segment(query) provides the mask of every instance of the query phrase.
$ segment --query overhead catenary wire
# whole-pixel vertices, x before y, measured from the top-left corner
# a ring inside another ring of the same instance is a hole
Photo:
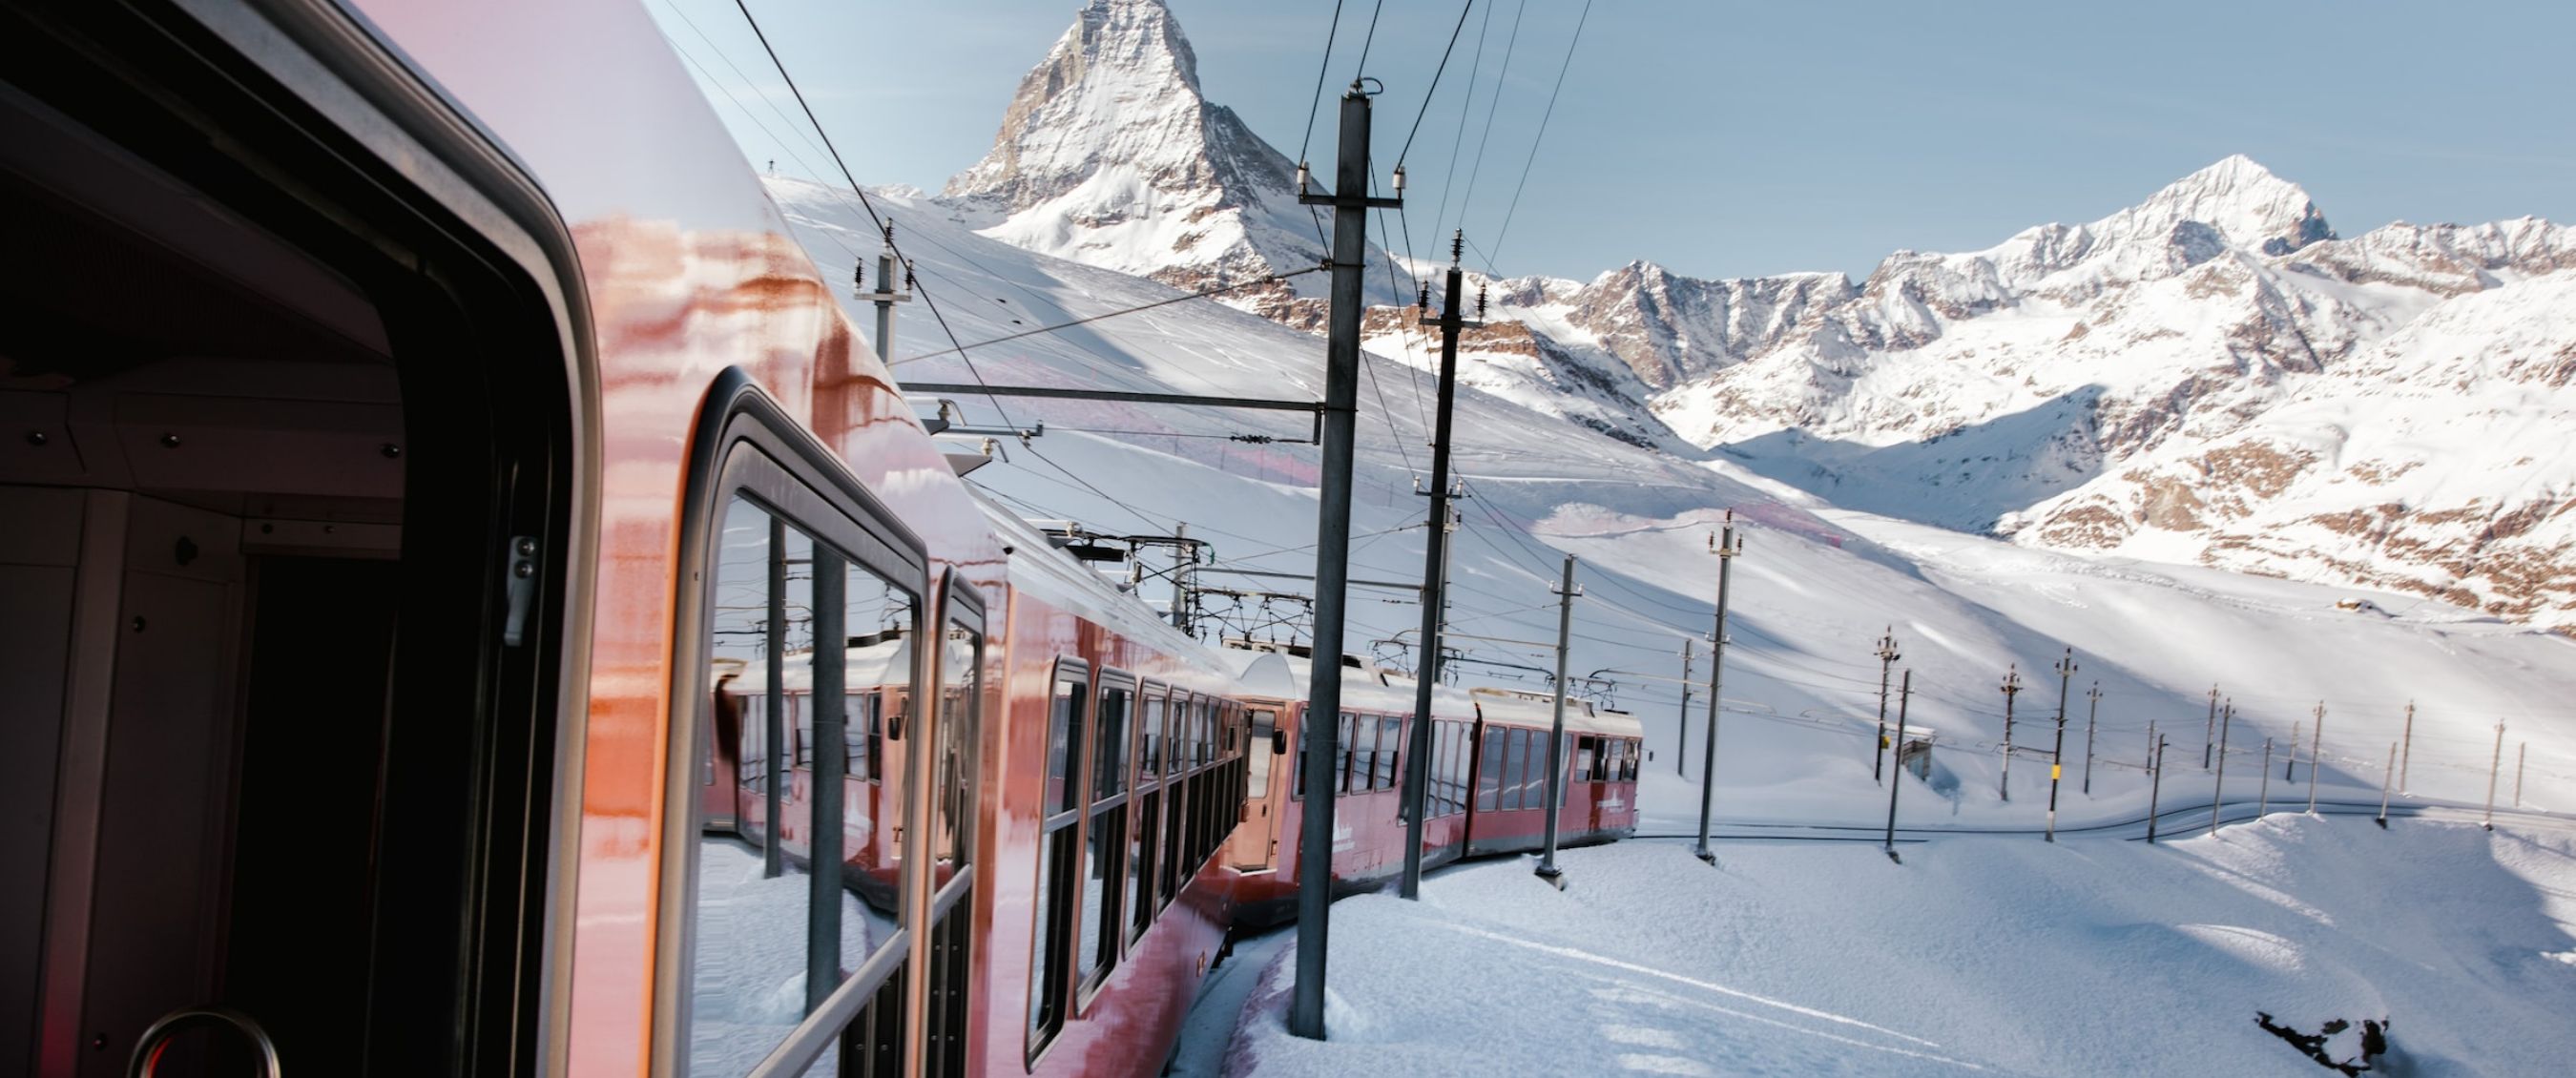
[[[961,355],[970,350],[1060,331],[1112,318],[1139,313],[1196,299],[1207,298],[1250,287],[1289,279],[1320,271],[1325,267],[1315,267],[1276,273],[1190,292],[1138,305],[1048,325],[938,351],[910,355],[888,365],[895,366],[951,355]]]
[[[1564,83],[1589,14],[1591,0],[1586,1],[1571,38],[1563,61],[1530,151],[1501,225],[1495,232],[1493,251],[1498,256],[1505,242],[1520,199],[1535,162]],[[1488,274],[1500,276],[1494,262],[1489,257]]]
[[[807,118],[828,154],[872,221],[886,237],[887,245],[910,274],[910,261],[894,241],[893,234],[831,141],[829,135],[748,7],[747,0],[735,0],[736,5]],[[978,384],[987,384],[971,358],[963,355],[962,346],[929,290],[918,287],[917,281],[915,289],[945,336],[960,349],[961,361]],[[1016,426],[999,397],[986,394],[1005,426]]]
[[[1464,23],[1475,6],[1475,0],[1468,0],[1462,7],[1461,13],[1428,87],[1421,107],[1396,158],[1396,167],[1400,169],[1407,158],[1409,151],[1435,96],[1446,66],[1462,31]]]

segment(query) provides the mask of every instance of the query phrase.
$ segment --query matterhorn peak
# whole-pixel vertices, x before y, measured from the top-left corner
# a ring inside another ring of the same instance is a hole
[[[1311,213],[1297,202],[1291,161],[1253,133],[1233,111],[1202,98],[1192,49],[1162,0],[1090,0],[1047,54],[1022,80],[985,158],[949,180],[944,193],[1001,218],[982,233],[1024,248],[1191,288],[1232,286],[1323,261]],[[1297,296],[1321,296],[1323,278],[1260,284],[1227,297],[1277,318]]]
[[[2233,154],[2172,183],[2129,212],[2140,222],[2167,228],[2184,221],[2196,221],[2213,227],[2231,244],[2267,254],[2283,254],[2322,239],[2336,238],[2305,189],[2279,177],[2244,154]]]
[[[1200,95],[1194,53],[1161,0],[1090,0],[1044,59],[1024,77],[1004,117],[993,148],[981,161],[949,180],[945,192],[952,196],[994,196],[1016,211],[1060,195],[1110,167],[1133,173],[1133,181],[1163,192],[1202,186],[1236,177],[1218,177],[1211,142],[1226,141],[1240,126],[1228,110],[1212,110]]]

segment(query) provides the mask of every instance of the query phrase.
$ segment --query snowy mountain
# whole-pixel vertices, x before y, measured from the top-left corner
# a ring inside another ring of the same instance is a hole
[[[1250,131],[1231,109],[1206,101],[1200,90],[1194,53],[1161,0],[1090,0],[1043,60],[1025,76],[1005,114],[993,148],[982,160],[949,180],[943,193],[987,235],[1024,248],[1197,290],[1317,266],[1325,259],[1317,215],[1296,202],[1295,163]],[[1323,297],[1326,278],[1314,274],[1232,295],[1229,301],[1282,318],[1320,318],[1320,304],[1292,305],[1294,297]],[[1386,281],[1374,280],[1379,300],[1392,301],[1395,291]],[[1330,162],[1317,167],[1317,188],[1330,187]]]
[[[2576,230],[2532,218],[2478,226],[2393,224],[2344,240],[2305,190],[2240,154],[2213,164],[2095,222],[2034,226],[1980,252],[1894,252],[1861,283],[1828,272],[1702,281],[1641,260],[1586,281],[1472,276],[1490,297],[1489,327],[1462,340],[1461,381],[1518,405],[1639,446],[1700,460],[1713,450],[1840,505],[2048,547],[2119,554],[2325,582],[2392,588],[2543,625],[2576,627],[2576,453],[2561,437],[2576,409],[2569,373],[2576,327],[2576,289],[2550,278],[2576,268]],[[1200,93],[1194,53],[1160,0],[1093,0],[1018,89],[990,154],[948,183],[946,205],[990,239],[1195,290],[1314,265],[1323,257],[1315,215],[1295,203],[1293,163]],[[1435,365],[1436,337],[1415,323],[1406,271],[1370,275],[1369,347],[1419,372]],[[1228,296],[1226,301],[1298,329],[1320,328],[1325,277],[1314,274]]]

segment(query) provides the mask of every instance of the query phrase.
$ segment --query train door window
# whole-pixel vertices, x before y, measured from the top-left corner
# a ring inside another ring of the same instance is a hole
[[[1637,780],[1641,753],[1641,741],[1631,740],[1625,743],[1620,781],[1633,783]]]
[[[932,867],[924,1025],[924,1074],[937,1078],[956,1078],[965,1074],[972,1034],[969,1021],[976,1009],[968,981],[975,966],[974,845],[984,656],[980,602],[970,586],[952,570],[941,591],[947,599],[939,662],[940,691],[930,739],[931,825],[928,856]]]
[[[1046,781],[1042,806],[1042,834],[1036,883],[1037,917],[1033,933],[1029,1016],[1029,1053],[1032,1058],[1061,1030],[1066,1015],[1071,979],[1067,971],[1070,963],[1080,882],[1075,874],[1083,802],[1080,773],[1089,696],[1088,667],[1069,659],[1059,661],[1050,701]]]
[[[1135,789],[1132,795],[1136,820],[1129,852],[1130,868],[1127,897],[1129,911],[1127,940],[1132,944],[1151,923],[1158,908],[1154,893],[1160,877],[1161,811],[1165,792],[1161,772],[1160,752],[1166,742],[1163,727],[1167,719],[1167,691],[1164,686],[1148,683],[1141,689],[1136,726],[1139,745]]]
[[[1526,797],[1530,763],[1530,731],[1523,729],[1506,730],[1506,754],[1504,774],[1503,810],[1513,810],[1535,806],[1534,800]]]
[[[708,635],[710,678],[762,701],[762,725],[786,726],[783,704],[794,701],[797,783],[769,780],[760,791],[759,826],[700,836],[696,852],[689,944],[686,1050],[693,1076],[745,1074],[777,1054],[808,1060],[826,1051],[860,1007],[827,1007],[844,992],[872,993],[892,979],[908,946],[901,930],[902,865],[891,842],[903,825],[900,810],[872,815],[868,801],[851,799],[850,752],[876,699],[910,687],[912,666],[854,648],[848,625],[892,625],[893,648],[918,624],[917,561],[903,556],[784,474],[747,464],[762,501],[740,493],[727,500],[712,551],[715,567]],[[764,504],[772,498],[800,505],[796,521]]]
[[[1396,787],[1400,769],[1405,720],[1391,715],[1379,718],[1380,757],[1378,763],[1376,789],[1392,789]]]
[[[1594,779],[1595,757],[1602,754],[1600,739],[1590,735],[1584,735],[1577,738],[1576,749],[1572,766],[1572,782],[1588,782]]]
[[[1436,816],[1448,816],[1458,810],[1458,796],[1456,792],[1458,724],[1451,722],[1438,722],[1435,726],[1436,740],[1434,755],[1432,792],[1437,804]]]
[[[1509,731],[1492,727],[1485,727],[1481,740],[1479,766],[1477,772],[1477,812],[1497,811],[1500,806],[1501,789]]]
[[[1276,727],[1276,712],[1268,709],[1251,710],[1249,736],[1243,748],[1247,765],[1246,796],[1252,799],[1266,798],[1270,772],[1275,757],[1270,748]]]
[[[1345,788],[1346,792],[1367,790],[1371,784],[1377,757],[1377,734],[1373,718],[1345,715],[1345,737],[1349,744],[1349,777]]]
[[[1185,768],[1183,743],[1189,710],[1194,706],[1194,697],[1176,690],[1172,693],[1166,718],[1166,777],[1162,810],[1165,818],[1162,848],[1158,854],[1157,906],[1168,904],[1177,894],[1182,880],[1180,870],[1184,854],[1183,839],[1192,799],[1191,785],[1181,776]]]
[[[1083,917],[1077,967],[1079,982],[1086,993],[1098,987],[1115,964],[1123,942],[1121,894],[1132,895],[1132,878],[1125,867],[1128,847],[1129,736],[1135,683],[1125,674],[1104,671],[1099,694],[1091,768],[1092,778],[1084,854]]]
[[[1354,716],[1347,712],[1340,714],[1336,740],[1335,789],[1336,795],[1345,794],[1350,790],[1350,775],[1355,749],[1353,738]]]

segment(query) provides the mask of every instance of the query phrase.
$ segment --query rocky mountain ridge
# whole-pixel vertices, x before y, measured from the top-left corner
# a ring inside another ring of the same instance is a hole
[[[2576,283],[2576,230],[2533,218],[2477,225],[2392,224],[2343,239],[2306,191],[2241,155],[2218,161],[2094,222],[2034,226],[1980,252],[1894,252],[1860,283],[1830,272],[1703,281],[1639,260],[1585,282],[1545,277],[1484,279],[1491,324],[1462,347],[1464,381],[1609,436],[1695,458],[1710,453],[1838,504],[2041,545],[2394,588],[2548,625],[2576,625],[2576,400]],[[1292,162],[1199,93],[1194,55],[1160,0],[1093,0],[1016,95],[991,154],[949,183],[948,201],[989,237],[1192,289],[1247,280],[1320,262],[1319,228],[1295,198]],[[1432,364],[1432,339],[1414,321],[1400,275],[1371,273],[1370,349],[1422,369]],[[1321,273],[1230,294],[1226,301],[1299,328],[1321,328]]]

